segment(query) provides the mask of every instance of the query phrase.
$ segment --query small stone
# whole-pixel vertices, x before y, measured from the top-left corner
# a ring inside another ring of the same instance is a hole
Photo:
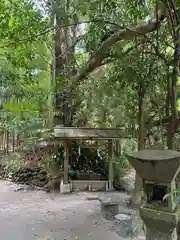
[[[132,216],[130,215],[122,214],[118,214],[114,217],[118,220],[121,221],[125,221],[132,220]]]
[[[23,191],[26,189],[23,187],[19,187],[21,188],[14,189],[14,192]]]

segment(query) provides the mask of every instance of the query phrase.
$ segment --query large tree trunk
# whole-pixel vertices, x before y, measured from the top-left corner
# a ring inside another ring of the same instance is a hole
[[[172,149],[173,147],[173,128],[172,130],[173,125],[171,123],[171,119],[170,115],[171,115],[170,111],[171,95],[171,90],[172,80],[170,76],[169,75],[168,73],[167,86],[167,90],[166,105],[166,116],[168,120],[169,118],[169,124],[167,126],[167,145],[168,149]]]
[[[140,84],[139,95],[139,103],[138,120],[139,129],[138,134],[138,150],[142,150],[144,147],[144,138],[145,134],[144,129],[144,102],[145,90],[143,84]],[[138,206],[140,204],[142,195],[142,180],[138,174],[136,172],[135,183],[135,187],[132,199],[132,203],[134,206]]]
[[[70,98],[66,90],[64,91],[67,87],[68,81],[66,80],[71,78],[71,76],[75,74],[74,61],[73,57],[75,49],[72,46],[72,39],[75,39],[76,30],[74,26],[70,27],[71,20],[69,16],[69,0],[63,7],[60,3],[56,2],[54,7],[55,11],[56,19],[56,32],[54,37],[55,47],[55,59],[54,63],[55,67],[54,66],[55,72],[55,84],[54,91],[56,95],[55,98],[55,105],[54,110],[55,108],[54,125],[72,126],[72,98]],[[67,25],[67,27],[63,27],[63,25]],[[63,11],[63,16],[61,15]],[[61,8],[61,12],[60,9],[58,9]]]
[[[174,63],[173,68],[172,77],[170,80],[168,89],[170,93],[170,97],[171,113],[171,118],[169,124],[167,136],[167,139],[168,149],[173,149],[173,143],[175,132],[176,134],[177,127],[175,123],[176,123],[178,117],[177,106],[177,92],[176,94],[177,88],[177,83],[179,71],[180,61],[180,37],[179,24],[179,20],[180,10],[176,11],[177,16],[175,16],[172,20],[171,24],[174,30],[175,35],[174,36],[174,49],[175,47],[174,54]]]

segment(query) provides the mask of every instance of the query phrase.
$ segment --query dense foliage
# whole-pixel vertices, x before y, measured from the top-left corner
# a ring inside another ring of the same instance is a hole
[[[0,66],[1,72],[0,77],[1,89],[0,87],[1,95],[1,129],[3,129],[11,131],[31,133],[34,127],[41,127],[44,118],[48,118],[48,113],[52,104],[50,99],[51,93],[51,40],[49,32],[47,29],[50,29],[50,22],[48,18],[44,18],[40,12],[34,6],[34,4],[27,1],[10,1],[1,1],[0,6],[1,29],[0,34],[0,53],[1,57]]]
[[[52,130],[54,112],[64,113],[63,124],[69,126],[121,127],[128,132],[140,149],[151,146],[157,138],[164,147],[179,149],[179,136],[177,135],[179,123],[180,98],[179,79],[179,53],[180,49],[179,38],[179,1],[167,1],[159,0],[155,1],[96,0],[84,1],[80,0],[48,1],[14,0],[2,0],[0,4],[0,19],[1,23],[0,38],[0,91],[1,113],[0,117],[1,131],[5,130],[11,133],[21,133],[26,141],[41,139],[50,136],[44,133],[48,129]],[[129,140],[126,144],[126,151],[132,149],[132,145]],[[56,116],[58,120],[62,125],[62,119]],[[119,157],[121,151],[115,155]],[[62,96],[57,101],[58,96]]]

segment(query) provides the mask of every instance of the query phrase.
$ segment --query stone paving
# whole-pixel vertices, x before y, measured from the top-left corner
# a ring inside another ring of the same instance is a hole
[[[64,195],[56,194],[54,193],[48,194],[42,191],[26,190],[20,187],[18,192],[17,185],[0,180],[0,240],[97,240],[101,239],[106,240],[121,240],[126,239],[119,236],[114,230],[114,222],[103,219],[101,213],[100,202],[96,200],[89,201],[87,198],[90,194],[90,197],[97,195],[97,193],[83,193]]]

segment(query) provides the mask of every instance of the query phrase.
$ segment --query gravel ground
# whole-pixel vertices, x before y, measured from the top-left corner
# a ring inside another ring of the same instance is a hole
[[[124,240],[113,231],[113,222],[109,222],[102,218],[98,201],[90,201],[86,200],[89,195],[94,196],[98,193],[82,193],[66,195],[54,194],[48,194],[42,191],[25,190],[17,191],[17,185],[3,181],[0,181],[0,240],[101,240],[99,239],[108,240]]]

